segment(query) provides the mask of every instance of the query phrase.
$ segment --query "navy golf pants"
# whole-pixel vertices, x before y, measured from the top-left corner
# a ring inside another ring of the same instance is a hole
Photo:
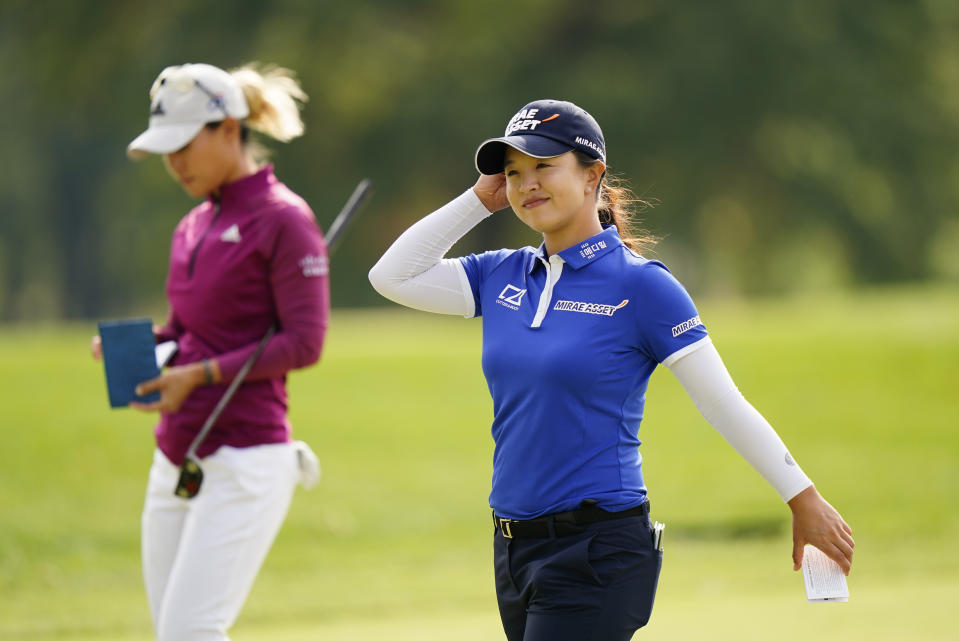
[[[631,639],[635,631],[647,623],[651,614],[662,561],[662,551],[653,550],[650,522],[646,515],[586,524],[580,533],[555,538],[521,538],[507,539],[497,530],[494,537],[495,583],[500,614],[508,641],[615,641]]]

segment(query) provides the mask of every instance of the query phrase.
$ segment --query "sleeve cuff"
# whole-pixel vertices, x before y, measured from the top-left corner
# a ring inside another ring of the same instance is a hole
[[[711,338],[707,335],[699,340],[675,351],[662,361],[662,364],[668,368],[675,364],[678,360],[687,355],[696,351],[701,348],[711,344]]]
[[[472,188],[471,186],[462,194],[453,200],[450,204],[457,208],[457,210],[471,218],[481,220],[490,216],[494,213],[489,211]]]

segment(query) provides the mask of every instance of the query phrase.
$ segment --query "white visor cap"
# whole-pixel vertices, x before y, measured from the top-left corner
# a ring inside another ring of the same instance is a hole
[[[199,63],[167,67],[159,74],[150,91],[151,105],[148,128],[127,146],[127,155],[136,160],[150,154],[165,154],[175,152],[188,144],[207,123],[220,121],[228,117],[242,120],[249,115],[249,108],[240,86],[228,72],[211,65]]]

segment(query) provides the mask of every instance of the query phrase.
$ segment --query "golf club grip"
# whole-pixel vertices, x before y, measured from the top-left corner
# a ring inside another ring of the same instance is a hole
[[[264,349],[269,340],[276,333],[276,326],[274,323],[262,338],[254,351],[246,361],[233,379],[202,427],[191,443],[187,452],[187,458],[194,457],[197,449],[212,428],[221,413],[247,375],[252,366]]]
[[[332,253],[338,244],[344,230],[352,219],[370,190],[371,182],[369,179],[363,179],[358,184],[340,212],[333,221],[327,231],[325,237],[328,253]]]

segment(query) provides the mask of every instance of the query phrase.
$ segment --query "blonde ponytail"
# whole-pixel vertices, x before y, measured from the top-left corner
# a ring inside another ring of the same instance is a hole
[[[304,125],[300,115],[301,104],[307,101],[308,97],[296,79],[293,71],[274,65],[262,65],[256,61],[229,71],[242,90],[250,111],[249,116],[244,120],[244,124],[251,129],[282,142],[288,142],[304,133]]]

